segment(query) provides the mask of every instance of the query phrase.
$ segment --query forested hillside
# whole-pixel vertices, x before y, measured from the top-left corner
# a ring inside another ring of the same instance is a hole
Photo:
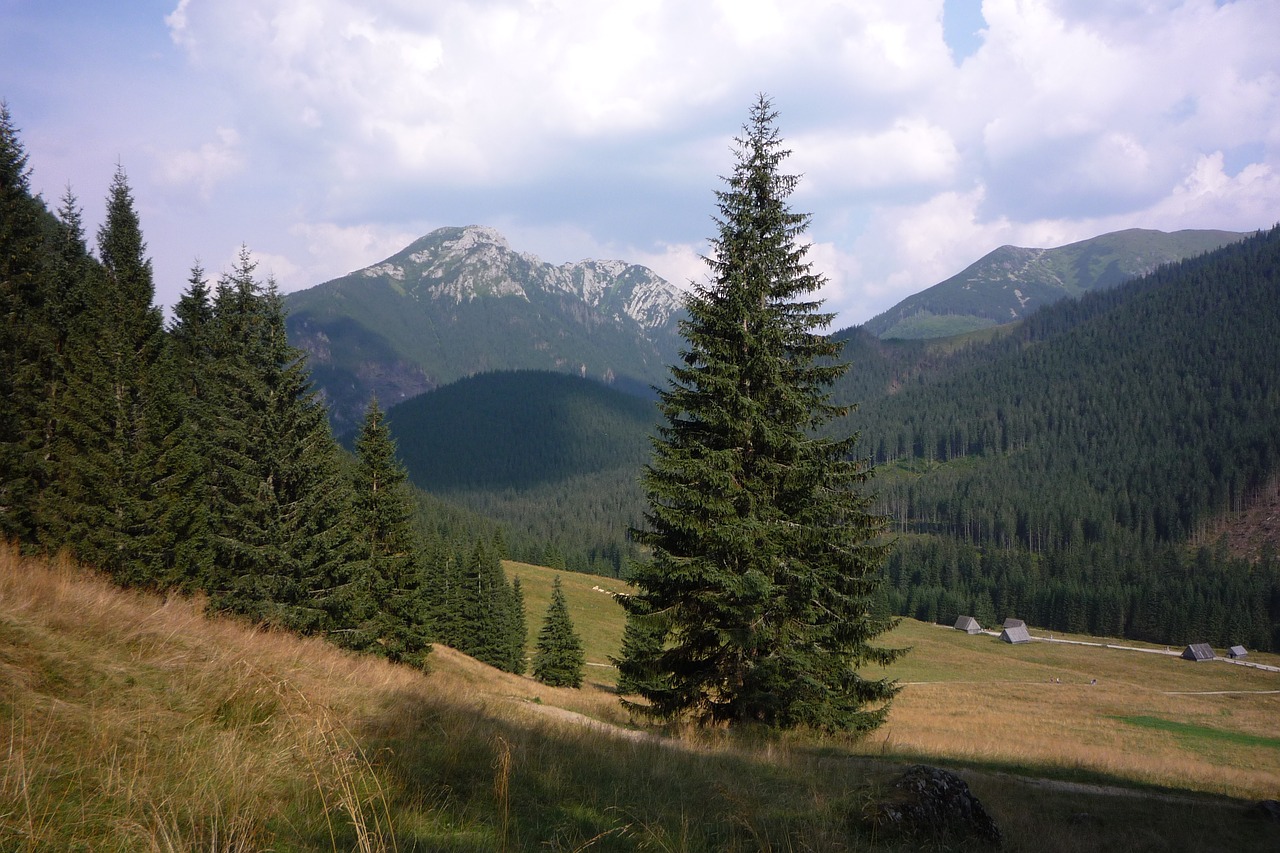
[[[658,410],[652,400],[622,393],[592,380],[546,371],[512,371],[481,374],[407,401],[390,410],[387,421],[398,440],[411,480],[422,489],[501,522],[508,532],[507,548],[515,558],[576,570],[620,574],[631,551],[626,541],[628,527],[640,521],[644,501],[637,478],[650,453],[649,440]]]
[[[866,400],[850,424],[861,431],[881,471],[877,482],[885,511],[905,538],[891,564],[892,604],[900,612],[946,620],[961,612],[976,612],[990,619],[1013,614],[1046,626],[1180,642],[1199,638],[1274,648],[1280,641],[1280,569],[1273,548],[1242,561],[1210,546],[1191,556],[1183,545],[1221,514],[1244,507],[1257,497],[1280,463],[1280,363],[1273,348],[1280,331],[1280,229],[1205,256],[1165,267],[1128,285],[1043,309],[1004,336],[952,350],[919,349],[917,362],[901,359],[884,397]],[[869,359],[873,366],[894,357],[891,350]]]
[[[863,328],[882,338],[937,338],[1016,321],[1060,300],[1111,287],[1154,270],[1160,265],[1192,257],[1241,239],[1244,234],[1206,230],[1188,230],[1171,233],[1141,229],[1128,229],[1049,249],[1001,246],[951,278],[913,295],[868,321]]]
[[[460,513],[433,513],[431,502],[415,502],[376,402],[367,408],[353,456],[344,455],[331,434],[326,409],[311,385],[305,354],[286,341],[284,303],[273,283],[260,281],[248,249],[214,284],[195,266],[168,328],[162,322],[141,224],[124,169],[118,168],[107,195],[106,216],[90,252],[77,199],[69,190],[55,216],[31,193],[26,154],[6,108],[0,107],[0,473],[0,537],[49,554],[65,551],[127,586],[206,593],[210,608],[251,622],[325,638],[346,648],[420,666],[434,641],[445,642],[498,667],[523,672],[526,627],[520,589],[503,576],[503,541]]]

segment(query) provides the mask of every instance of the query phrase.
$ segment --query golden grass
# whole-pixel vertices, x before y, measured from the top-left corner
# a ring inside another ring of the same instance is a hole
[[[1275,687],[1280,677],[1225,665],[1077,647],[1018,646],[908,621],[889,640],[916,648],[892,673],[907,683],[884,728],[867,742],[736,738],[717,731],[679,739],[616,736],[628,720],[604,678],[575,691],[496,671],[450,649],[436,647],[426,673],[339,651],[325,643],[204,617],[200,600],[125,592],[65,561],[26,560],[0,546],[0,781],[0,850],[580,850],[851,850],[883,845],[856,830],[856,816],[902,761],[956,761],[1007,832],[1005,850],[1168,849],[1245,849],[1270,828],[1239,825],[1238,803],[1195,792],[1219,792],[1252,799],[1276,795],[1277,750],[1220,739],[1173,735],[1115,717],[1187,719],[1204,729],[1276,738],[1276,696],[1177,696],[1177,691]],[[587,626],[589,660],[606,659],[621,633],[621,615],[598,577],[563,575],[576,624]],[[1170,799],[1121,797],[1042,785],[1007,773],[1157,784],[1175,790]],[[549,592],[553,571],[520,566],[529,602]],[[1182,797],[1196,800],[1194,817],[1181,816]]]
[[[890,670],[904,685],[886,724],[865,747],[889,755],[917,755],[1058,772],[1082,771],[1145,784],[1246,797],[1270,797],[1280,790],[1280,691],[1280,674],[1218,662],[1192,663],[1175,657],[1095,647],[1035,643],[1012,646],[987,635],[970,636],[952,629],[904,621],[889,641],[914,647],[912,653]],[[1134,724],[1133,718],[1151,718],[1195,727],[1182,735]]]

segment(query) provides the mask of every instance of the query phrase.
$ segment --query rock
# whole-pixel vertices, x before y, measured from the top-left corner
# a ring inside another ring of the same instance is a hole
[[[1280,801],[1274,800],[1263,800],[1250,807],[1246,812],[1246,816],[1251,818],[1265,820],[1276,823],[1280,823]]]
[[[949,771],[923,765],[917,765],[908,769],[893,787],[894,793],[890,798],[871,807],[869,817],[871,823],[878,829],[893,831],[908,835],[921,835],[954,840],[977,840],[999,845],[1002,833],[981,803],[971,792],[964,781]]]

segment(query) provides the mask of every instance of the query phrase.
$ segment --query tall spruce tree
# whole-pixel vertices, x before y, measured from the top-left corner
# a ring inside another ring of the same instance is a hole
[[[558,574],[554,579],[551,601],[537,639],[532,665],[533,675],[539,681],[550,686],[579,688],[582,684],[585,659],[582,643],[573,626]]]
[[[90,269],[82,292],[84,307],[71,321],[66,352],[67,383],[64,412],[65,427],[58,439],[58,468],[53,481],[54,498],[46,503],[46,545],[72,547],[77,556],[131,584],[154,584],[157,555],[165,531],[158,519],[161,470],[159,462],[160,446],[173,421],[155,369],[164,343],[160,310],[155,307],[152,271],[132,193],[124,169],[118,166],[108,193],[106,215],[97,236],[101,266]]]
[[[255,264],[244,249],[235,268],[220,280],[214,301],[213,356],[209,375],[208,434],[211,506],[217,521],[212,538],[211,603],[217,608],[301,632],[333,636],[356,629],[363,617],[365,594],[353,571],[350,518],[350,488],[339,463],[339,451],[329,430],[326,412],[310,384],[305,355],[286,341],[284,302],[269,279],[264,288],[254,277]]]
[[[376,652],[396,661],[422,666],[430,649],[429,609],[422,566],[423,550],[413,519],[414,508],[404,468],[397,458],[396,446],[376,399],[371,401],[355,444],[357,465],[353,478],[354,575],[367,593],[367,614],[362,629],[351,634],[346,645]]]
[[[648,702],[636,706],[660,718],[688,717],[707,723],[748,723],[838,731],[868,730],[882,722],[896,687],[890,680],[863,678],[860,667],[891,662],[900,653],[872,644],[892,623],[871,607],[886,549],[878,540],[884,521],[869,512],[868,465],[853,457],[857,435],[837,440],[819,437],[816,429],[848,411],[830,402],[827,387],[849,367],[837,361],[842,345],[818,331],[833,319],[810,297],[824,282],[805,258],[808,246],[799,242],[809,216],[792,212],[786,203],[799,178],[778,171],[788,152],[783,149],[770,100],[761,96],[752,107],[725,190],[718,192],[718,233],[711,243],[709,281],[693,288],[681,330],[687,344],[658,403],[665,419],[643,478],[649,504],[645,528],[634,533],[653,555],[635,569],[636,594],[622,600],[631,617],[662,628],[664,640],[655,658],[651,643],[632,644],[638,655],[621,660],[621,675]]]

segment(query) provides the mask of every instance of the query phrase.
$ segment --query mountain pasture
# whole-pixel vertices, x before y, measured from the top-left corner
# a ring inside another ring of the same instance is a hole
[[[1248,801],[1275,794],[1280,753],[1274,746],[1275,695],[1173,696],[1172,692],[1274,689],[1277,675],[1235,666],[1076,646],[1007,646],[990,637],[905,621],[891,638],[915,647],[894,673],[906,683],[884,730],[866,743],[705,733],[636,737],[612,693],[592,672],[583,690],[557,689],[492,669],[443,647],[435,648],[427,673],[344,652],[322,642],[203,616],[201,601],[126,591],[66,561],[36,561],[0,548],[0,721],[8,741],[0,756],[0,849],[20,851],[53,850],[647,850],[702,851],[919,849],[914,841],[877,837],[860,816],[908,762],[941,763],[960,771],[1005,831],[1004,850],[1250,850],[1274,845],[1278,828],[1242,817]],[[581,627],[591,661],[598,661],[621,630],[620,608],[581,578],[562,575],[575,624]],[[507,564],[523,580],[531,624],[556,572],[541,567]],[[1174,733],[1152,725],[1150,719],[1184,720],[1198,728]],[[1237,732],[1240,743],[1203,733]]]

